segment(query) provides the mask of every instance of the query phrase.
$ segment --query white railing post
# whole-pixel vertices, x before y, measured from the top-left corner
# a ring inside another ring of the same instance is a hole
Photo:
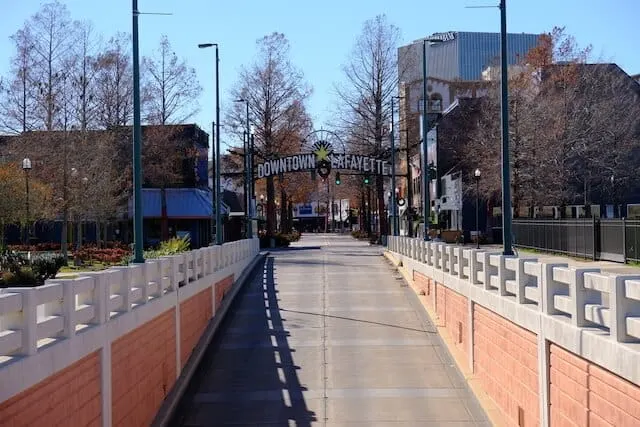
[[[38,306],[37,295],[38,291],[34,288],[8,288],[3,291],[6,293],[15,293],[20,294],[22,307],[21,311],[5,316],[5,329],[15,329],[21,331],[21,347],[18,354],[25,356],[33,355],[37,353],[37,304]]]
[[[592,303],[600,303],[599,298],[595,299],[589,297],[593,296],[594,292],[585,288],[584,283],[584,273],[589,272],[599,273],[601,269],[578,268],[576,269],[572,269],[571,280],[569,287],[569,293],[571,300],[572,306],[571,321],[574,326],[582,327],[586,326],[587,322],[585,318],[585,304]]]
[[[560,293],[564,286],[564,285],[556,281],[553,276],[553,272],[554,268],[567,268],[568,264],[564,263],[546,263],[542,265],[541,274],[542,278],[541,282],[542,286],[540,293],[540,308],[543,313],[550,315],[557,314],[561,312],[555,309],[554,298],[555,295]]]
[[[469,252],[469,280],[472,285],[477,285],[480,283],[478,279],[479,263],[477,258],[480,251],[476,249],[470,249]]]
[[[108,279],[110,274],[109,270],[101,272],[82,273],[93,280],[93,293],[89,296],[78,295],[78,304],[91,304],[94,306],[95,314],[94,318],[96,324],[104,324],[110,317],[109,305],[110,297],[110,283]]]
[[[491,264],[491,256],[496,254],[484,252],[480,254],[482,260],[483,270],[482,274],[483,278],[483,288],[486,290],[490,290],[493,288],[491,284],[491,276],[498,274],[498,269]]]
[[[524,304],[526,301],[526,287],[530,285],[530,281],[529,277],[525,272],[525,262],[537,262],[537,259],[528,259],[518,258],[517,263],[517,268],[515,273],[516,291],[516,301],[520,304]]]
[[[639,341],[638,339],[630,336],[627,332],[627,316],[632,315],[640,315],[640,312],[636,309],[634,313],[633,305],[638,303],[627,298],[626,293],[626,280],[639,280],[640,276],[622,275],[613,275],[609,277],[610,301],[610,336],[615,340],[622,343]]]
[[[508,258],[511,259],[515,258],[515,256],[507,255],[498,255],[499,262],[498,269],[498,285],[499,295],[504,296],[508,295],[506,284],[507,280],[512,280],[512,276],[515,277],[515,271],[509,269],[506,264]]]

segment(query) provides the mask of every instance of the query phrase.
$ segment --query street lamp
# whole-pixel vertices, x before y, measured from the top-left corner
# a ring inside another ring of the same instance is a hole
[[[422,115],[423,131],[422,140],[423,138],[423,162],[422,166],[423,180],[422,190],[423,194],[424,238],[425,242],[429,240],[430,205],[429,188],[430,178],[428,156],[428,148],[427,135],[429,130],[427,88],[427,44],[431,45],[444,42],[443,40],[434,38],[425,38],[423,41],[423,107]]]
[[[250,163],[250,155],[249,151],[250,145],[251,133],[249,117],[249,101],[243,98],[239,98],[234,101],[237,102],[243,102],[246,106],[246,123],[245,138],[243,141],[244,146],[245,182],[244,186],[245,196],[245,207],[246,237],[251,239],[251,228],[249,211],[250,199],[249,191],[251,186],[250,182],[251,178]]]
[[[395,165],[395,154],[394,135],[394,131],[393,127],[394,123],[393,116],[393,97],[391,103],[392,109],[391,120],[389,128],[390,134],[391,156],[391,188],[395,189],[396,185],[395,178],[396,180]],[[391,228],[392,233],[393,237],[398,235],[395,218],[396,218],[396,206],[395,191],[392,191],[390,204],[391,204],[390,210],[391,216]]]
[[[212,135],[212,147],[215,139],[215,148],[212,148],[212,157],[214,161],[213,194],[212,193],[213,200],[212,207],[215,212],[215,235],[211,237],[213,242],[218,245],[222,244],[221,208],[220,191],[220,114],[219,91],[219,51],[217,43],[203,43],[198,45],[199,49],[215,47],[215,67],[216,117],[215,124],[212,128],[214,135]]]
[[[477,249],[481,248],[480,247],[479,243],[480,239],[479,226],[479,185],[481,174],[481,173],[480,169],[476,169],[474,172],[474,178],[476,182],[476,233]]]
[[[503,233],[503,255],[513,255],[512,244],[512,221],[510,185],[509,137],[509,117],[508,92],[507,30],[506,13],[506,0],[500,0],[501,22],[501,111],[502,149],[502,211]]]
[[[29,173],[32,168],[31,160],[28,158],[24,158],[22,162],[22,168],[25,174],[26,196],[26,218],[25,243],[28,244],[30,235],[30,227],[29,223],[30,219],[30,214],[29,191]]]
[[[138,0],[132,0],[132,22],[133,64],[133,182],[134,216],[133,220],[134,230],[134,254],[133,263],[144,263],[143,242],[142,183],[143,176],[142,171],[141,146],[142,144],[140,102],[139,47],[138,22],[139,11],[138,8]]]

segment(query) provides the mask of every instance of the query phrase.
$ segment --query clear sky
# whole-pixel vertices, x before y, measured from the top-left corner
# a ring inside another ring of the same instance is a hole
[[[323,0],[319,1],[299,0],[139,0],[140,12],[170,12],[172,16],[140,16],[140,54],[151,54],[163,33],[167,35],[178,55],[185,58],[196,70],[204,90],[200,100],[201,112],[191,120],[208,130],[214,115],[214,72],[213,49],[199,50],[197,43],[216,42],[220,43],[221,67],[221,109],[228,108],[232,100],[228,98],[228,91],[235,82],[239,67],[252,61],[256,40],[274,31],[283,32],[291,42],[293,62],[302,69],[314,92],[309,105],[316,127],[328,126],[336,100],[333,91],[333,83],[342,80],[341,66],[346,60],[364,21],[382,12],[401,30],[403,44],[439,31],[499,31],[499,9],[468,9],[464,6],[495,5],[499,0]],[[594,55],[617,63],[629,74],[640,74],[640,24],[640,0],[507,0],[508,31],[537,33],[549,31],[555,26],[566,26],[566,32],[575,36],[581,46],[594,45]],[[131,0],[63,0],[70,10],[73,19],[92,21],[97,31],[107,38],[118,31],[131,32]],[[5,76],[13,49],[9,37],[44,3],[38,0],[0,0],[0,72]]]

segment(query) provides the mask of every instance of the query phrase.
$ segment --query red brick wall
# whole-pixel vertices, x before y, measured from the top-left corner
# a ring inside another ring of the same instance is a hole
[[[446,287],[434,281],[435,287],[436,312],[438,319],[438,326],[444,326],[446,322],[446,299],[445,294]]]
[[[159,407],[175,381],[176,371],[175,309],[171,309],[116,340],[112,344],[112,422],[114,426],[120,425],[133,426],[149,426]]]
[[[197,344],[212,316],[212,288],[208,288],[182,302],[180,306],[180,324],[181,334],[180,332],[181,343],[180,347],[181,353],[181,364],[184,366],[196,344]]]
[[[415,284],[418,289],[418,292],[423,291],[427,302],[430,308],[433,309],[435,305],[435,282],[430,278],[414,270],[413,273],[413,279]]]
[[[233,275],[231,275],[218,282],[215,287],[215,306],[217,311],[220,306],[224,296],[231,288],[234,280]]]
[[[57,425],[80,426],[101,426],[101,388],[100,359],[99,352],[95,352],[6,401],[0,404],[0,426],[53,426]]]
[[[619,427],[640,425],[640,387],[635,385],[600,367],[554,344],[550,344],[550,417],[552,426],[614,426]]]
[[[444,298],[444,313],[445,311],[444,325],[452,341],[464,354],[468,356],[468,329],[469,321],[468,302],[467,298],[451,290],[441,286],[440,289],[443,290]]]
[[[481,306],[474,304],[473,316],[474,324],[474,372],[486,392],[501,411],[502,418],[512,425],[516,425],[533,426],[539,425],[539,408],[537,354],[537,338],[535,334],[520,327]]]

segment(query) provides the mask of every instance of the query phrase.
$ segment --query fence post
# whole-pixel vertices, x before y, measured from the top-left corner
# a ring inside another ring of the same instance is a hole
[[[626,218],[622,217],[622,249],[623,261],[626,265],[627,260],[627,256],[626,251],[627,251],[626,240]]]
[[[593,261],[596,261],[597,253],[597,249],[596,247],[598,239],[597,238],[597,230],[598,232],[596,225],[596,218],[592,213],[592,234],[593,238],[592,253],[592,257]]]

